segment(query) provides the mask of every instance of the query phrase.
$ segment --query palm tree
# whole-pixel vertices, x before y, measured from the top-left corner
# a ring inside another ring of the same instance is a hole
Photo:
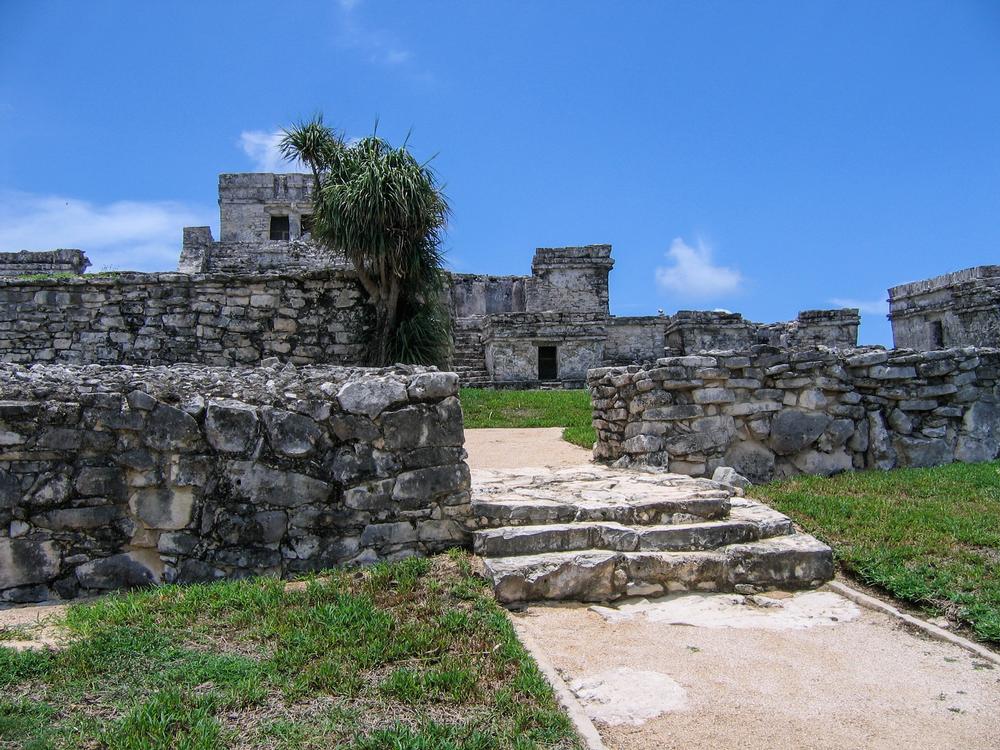
[[[418,162],[404,145],[397,148],[375,135],[347,145],[341,136],[323,124],[321,116],[286,130],[279,148],[287,159],[299,159],[310,167],[315,179],[312,235],[315,240],[344,253],[356,271],[361,284],[375,310],[375,339],[370,349],[369,364],[382,366],[397,362],[424,364],[443,364],[449,355],[450,327],[443,299],[444,275],[440,244],[450,209],[430,166]]]

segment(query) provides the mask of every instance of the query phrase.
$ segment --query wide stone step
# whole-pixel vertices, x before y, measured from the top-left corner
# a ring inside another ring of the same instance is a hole
[[[745,543],[794,532],[793,524],[786,516],[761,505],[734,508],[728,519],[715,521],[643,526],[629,526],[612,522],[591,522],[509,526],[479,531],[474,536],[474,547],[477,554],[488,557],[504,557],[576,550],[647,551],[688,551],[713,549],[737,543]]]
[[[833,576],[833,560],[830,548],[809,535],[791,534],[701,551],[646,551],[624,552],[601,550],[569,551],[523,556],[484,558],[487,575],[492,579],[497,598],[504,603],[546,600],[608,601],[631,595],[648,596],[681,591],[739,591],[806,588],[820,585]]]
[[[674,497],[654,497],[631,500],[615,500],[559,499],[507,497],[488,498],[473,496],[472,511],[482,527],[519,526],[537,524],[566,524],[576,522],[612,522],[629,526],[642,525],[684,524],[723,518],[728,514],[731,506],[728,493],[707,491],[703,493]]]

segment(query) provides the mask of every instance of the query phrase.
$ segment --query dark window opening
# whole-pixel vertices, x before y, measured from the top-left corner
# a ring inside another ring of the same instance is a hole
[[[270,240],[281,240],[286,241],[290,239],[290,230],[289,217],[286,215],[272,215],[270,218]]]
[[[936,349],[944,349],[944,336],[943,323],[940,321],[932,321],[930,324],[930,328],[931,348]]]
[[[300,216],[300,236],[311,235],[312,231],[313,223],[311,214],[305,214]]]
[[[558,379],[557,346],[538,346],[538,374],[539,380],[554,380]]]

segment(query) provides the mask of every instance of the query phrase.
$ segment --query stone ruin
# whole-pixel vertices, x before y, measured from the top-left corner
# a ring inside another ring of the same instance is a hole
[[[164,582],[196,582],[258,574],[281,575],[434,552],[471,543],[470,487],[456,374],[399,366],[381,370],[283,365],[275,360],[254,368],[90,366],[0,366],[0,601],[36,601]]]
[[[706,479],[639,480],[630,497],[618,497],[616,479],[595,469],[562,476],[493,478],[505,490],[471,495],[457,385],[560,387],[588,384],[593,397],[597,460],[704,476],[726,463],[753,479],[995,458],[1000,441],[997,349],[942,349],[941,343],[996,342],[997,267],[980,268],[890,290],[894,335],[920,351],[857,350],[858,310],[804,311],[792,322],[759,325],[727,312],[681,311],[673,315],[618,317],[609,312],[608,276],[613,266],[610,245],[537,249],[529,276],[451,274],[447,293],[454,330],[453,374],[415,367],[358,368],[371,333],[371,314],[354,274],[341,256],[311,241],[311,178],[305,175],[223,174],[219,182],[221,233],[217,242],[207,227],[185,228],[178,272],[79,276],[90,263],[79,249],[0,254],[0,541],[0,601],[34,601],[159,582],[292,573],[474,545],[484,555],[501,599],[600,598],[676,589],[723,590],[760,585],[812,586],[832,571],[829,548],[795,534],[790,522],[741,499],[737,490]],[[576,502],[580,487],[601,501]]]
[[[453,273],[450,291],[455,346],[454,367],[467,385],[502,387],[583,387],[588,370],[595,367],[653,361],[667,353],[682,354],[765,343],[795,349],[820,345],[842,349],[857,347],[859,316],[857,309],[804,311],[793,322],[760,324],[744,320],[738,313],[682,311],[672,315],[614,317],[609,310],[608,275],[613,266],[610,244],[581,247],[538,248],[534,256],[531,276],[489,276]]]
[[[67,274],[78,275],[83,273],[91,264],[81,249],[57,249],[48,251],[38,251],[0,252],[0,276],[19,276],[37,274]]]
[[[697,355],[663,358],[649,366],[593,369],[588,374],[597,438],[594,457],[622,466],[651,465],[694,476],[712,476],[716,468],[727,465],[756,483],[800,474],[828,475],[849,470],[924,467],[959,461],[976,462],[995,459],[1000,451],[1000,349],[954,349],[931,351],[864,349],[840,352],[828,349],[785,351],[763,346],[741,351],[707,352]]]
[[[992,265],[971,268],[921,281],[889,288],[890,319],[895,347],[922,350],[934,350],[953,347],[975,346],[1000,347],[1000,266]]]

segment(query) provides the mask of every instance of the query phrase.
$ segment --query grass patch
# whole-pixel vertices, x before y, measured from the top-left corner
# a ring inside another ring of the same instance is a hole
[[[120,276],[123,272],[107,270],[84,274],[78,274],[71,272],[46,272],[27,274],[21,274],[13,277],[15,280],[28,282],[33,281],[58,280],[81,278],[104,278]]]
[[[411,559],[358,571],[336,571],[292,587],[271,578],[188,586],[166,586],[70,607],[63,624],[76,638],[62,651],[16,652],[0,647],[0,747],[141,749],[278,748],[425,748],[429,749],[578,748],[571,726],[485,583],[464,552],[431,559]]]
[[[563,427],[563,439],[590,450],[596,440],[596,433],[592,425],[592,411],[589,391],[584,389],[568,390],[499,390],[466,388],[461,390],[461,398],[466,428],[508,428]]]
[[[793,517],[807,530],[832,545],[840,567],[865,583],[880,587],[897,597],[971,628],[981,640],[1000,644],[1000,462],[976,464],[956,463],[935,468],[847,473],[828,478],[806,476],[752,488],[751,494]]]

